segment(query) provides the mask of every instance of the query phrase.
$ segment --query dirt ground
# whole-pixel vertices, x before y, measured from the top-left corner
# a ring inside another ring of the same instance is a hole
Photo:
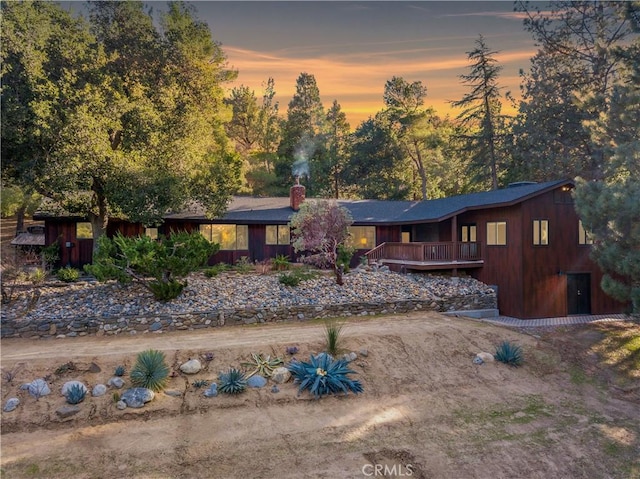
[[[222,395],[210,399],[191,384],[197,379],[215,380],[219,371],[244,362],[252,351],[285,357],[286,346],[299,346],[299,360],[323,349],[323,322],[264,325],[120,337],[88,337],[58,340],[2,340],[2,405],[10,397],[20,397],[21,404],[14,412],[2,413],[0,463],[3,478],[348,478],[385,477],[448,478],[640,478],[640,372],[635,361],[622,376],[606,364],[605,331],[600,327],[561,331],[541,338],[469,319],[445,317],[436,313],[416,313],[407,315],[351,319],[344,328],[344,347],[350,351],[369,351],[351,364],[364,386],[364,394],[312,399],[306,392],[299,396],[294,383],[281,384],[279,393],[271,393],[271,384],[233,397]],[[161,392],[142,409],[117,410],[111,390],[103,397],[86,397],[77,415],[61,420],[55,411],[66,404],[59,391],[64,382],[78,378],[90,386],[108,381],[117,365],[131,367],[138,352],[151,348],[164,351],[175,375],[166,389],[183,393],[178,398]],[[522,345],[526,362],[518,369],[499,363],[473,364],[472,360],[478,351],[492,352],[503,339]],[[48,375],[53,393],[37,401],[19,389],[20,384]],[[189,376],[179,373],[178,366],[191,358],[201,358],[210,351],[215,357],[199,374]],[[619,324],[628,341],[640,341],[640,325]],[[18,371],[10,384],[4,376],[8,370]]]

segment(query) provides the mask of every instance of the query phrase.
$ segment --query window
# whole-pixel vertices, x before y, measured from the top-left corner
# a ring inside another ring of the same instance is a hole
[[[461,236],[460,238],[461,242],[477,242],[477,229],[476,225],[461,225]]]
[[[581,220],[579,220],[579,244],[582,245],[589,245],[593,244],[593,239],[590,233],[586,231],[586,230],[583,225]]]
[[[549,231],[548,220],[533,220],[533,245],[549,245],[549,237],[548,235]]]
[[[158,238],[158,228],[156,227],[145,227],[144,230],[144,235],[148,237],[153,240],[157,240]]]
[[[265,241],[267,245],[290,245],[290,227],[287,225],[266,225],[266,241]]]
[[[409,232],[401,232],[401,242],[404,243],[410,243],[411,241],[411,233]]]
[[[487,222],[487,245],[506,245],[506,227],[507,223],[503,221],[504,222]]]
[[[92,224],[89,222],[77,222],[76,225],[76,239],[93,239],[93,233]]]
[[[220,244],[220,250],[248,250],[248,225],[217,224],[204,224],[199,227],[200,232],[205,238],[214,243]]]
[[[370,249],[374,248],[376,244],[375,231],[375,226],[349,226],[350,240],[349,238],[348,243],[357,249]]]

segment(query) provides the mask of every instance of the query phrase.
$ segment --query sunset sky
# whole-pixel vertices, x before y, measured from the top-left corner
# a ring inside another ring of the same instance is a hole
[[[482,34],[490,48],[501,52],[496,56],[503,67],[500,83],[517,97],[519,93],[519,69],[528,69],[530,59],[536,49],[530,34],[523,29],[521,15],[513,11],[513,2],[449,2],[437,1],[415,2],[394,1],[326,2],[286,2],[255,1],[213,2],[193,2],[200,18],[209,24],[214,39],[222,44],[230,66],[240,71],[235,85],[244,84],[253,89],[259,99],[262,94],[262,83],[273,76],[281,113],[286,114],[287,106],[295,91],[295,83],[300,73],[305,72],[315,76],[325,108],[337,99],[353,128],[383,107],[382,98],[385,82],[393,76],[401,76],[411,82],[419,80],[428,88],[426,105],[435,107],[439,113],[457,115],[459,111],[450,109],[447,100],[459,100],[466,91],[457,76],[468,71],[467,51],[473,49],[475,40]]]

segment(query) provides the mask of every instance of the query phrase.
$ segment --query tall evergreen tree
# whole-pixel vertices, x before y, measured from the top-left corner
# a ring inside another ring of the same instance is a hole
[[[276,166],[276,173],[281,182],[281,186],[286,190],[290,186],[292,176],[306,176],[308,193],[312,195],[318,192],[321,188],[323,179],[315,174],[320,175],[323,158],[325,154],[323,138],[326,118],[319,91],[314,75],[306,73],[301,73],[296,82],[296,91],[288,106],[287,118],[283,125],[281,142],[278,148],[278,162]]]
[[[330,181],[330,186],[333,198],[339,199],[343,182],[342,179],[347,158],[350,138],[350,126],[345,115],[336,99],[327,113],[326,120],[326,130],[325,147],[327,151],[327,163],[326,168],[327,176]]]
[[[480,172],[479,179],[482,184],[482,178],[489,178],[492,189],[498,189],[501,142],[503,135],[501,109],[501,96],[498,80],[502,67],[498,65],[495,56],[498,52],[490,50],[482,34],[476,41],[476,47],[467,53],[468,59],[472,63],[468,74],[459,75],[462,82],[472,89],[460,100],[451,102],[454,107],[464,108],[458,117],[469,133],[465,135],[468,142],[468,148],[472,155],[474,165]]]

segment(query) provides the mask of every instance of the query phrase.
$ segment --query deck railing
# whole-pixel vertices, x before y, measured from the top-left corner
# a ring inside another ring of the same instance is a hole
[[[449,242],[436,242],[420,243],[416,242],[404,243],[387,242],[380,245],[364,254],[371,263],[383,259],[422,262],[463,261],[476,261],[482,259],[481,243],[477,242],[461,242],[457,243]]]

